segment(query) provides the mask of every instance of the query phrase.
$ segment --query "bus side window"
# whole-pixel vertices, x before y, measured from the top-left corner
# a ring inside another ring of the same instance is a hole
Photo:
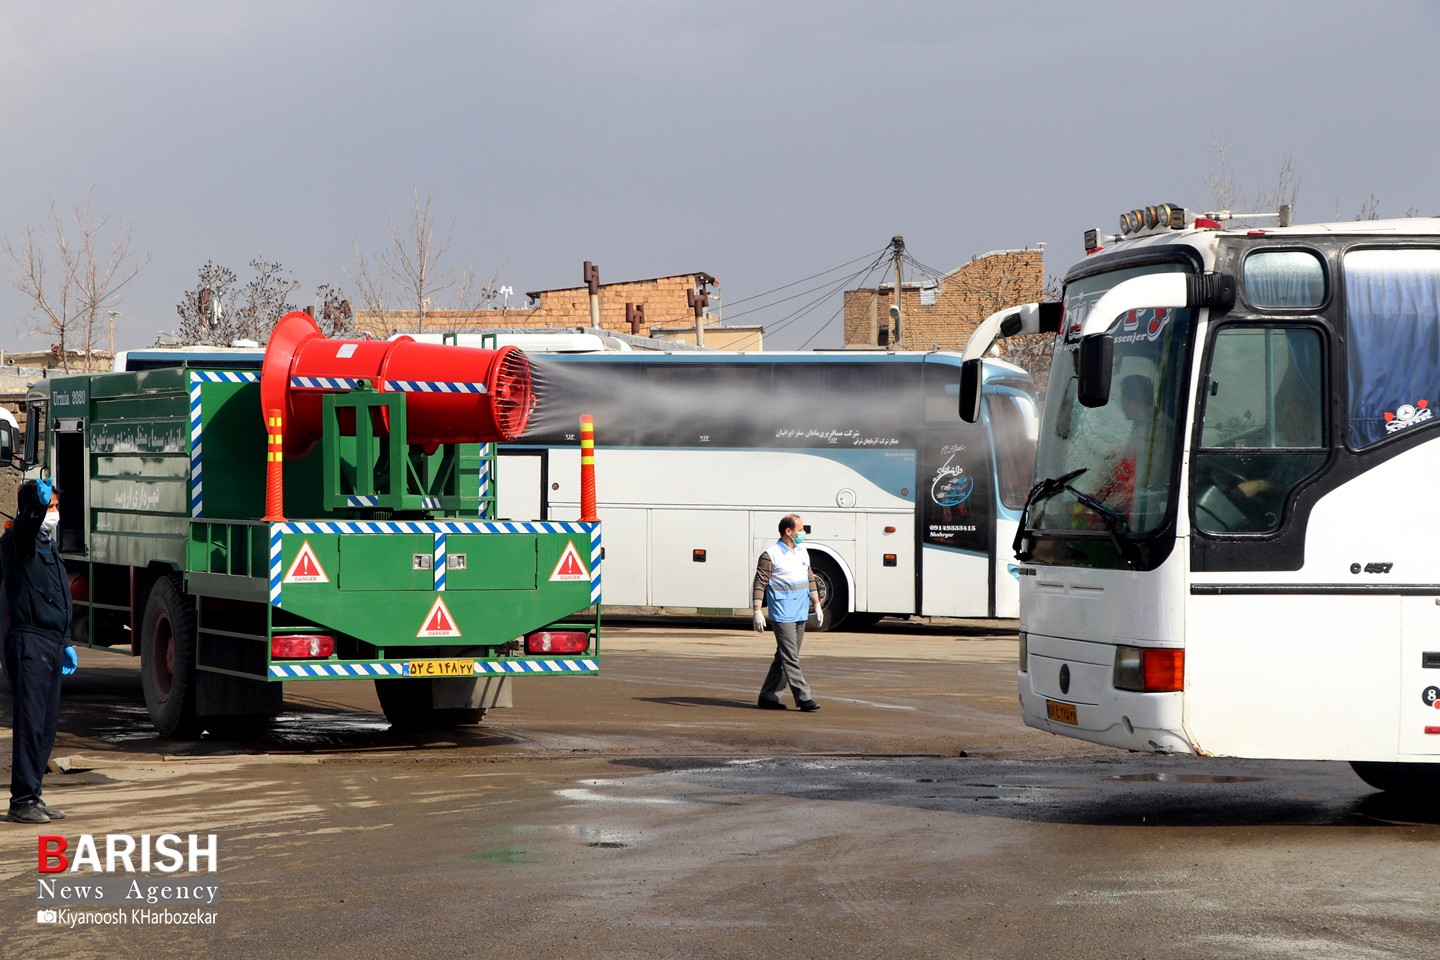
[[[1343,255],[1346,305],[1348,424],[1346,434],[1351,446],[1358,449],[1432,427],[1436,421],[1432,408],[1440,404],[1440,393],[1436,389],[1440,363],[1440,344],[1435,336],[1435,317],[1440,304],[1440,250],[1428,248],[1354,249]]]
[[[1199,444],[1194,460],[1195,523],[1205,533],[1270,533],[1279,528],[1290,491],[1324,464],[1328,456],[1321,387],[1323,354],[1319,331],[1309,327],[1230,326],[1221,329],[1213,339]]]

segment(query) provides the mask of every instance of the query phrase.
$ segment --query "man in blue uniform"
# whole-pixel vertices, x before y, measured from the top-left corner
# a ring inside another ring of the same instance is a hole
[[[769,609],[769,619],[776,638],[776,652],[760,693],[757,705],[763,709],[786,709],[778,698],[787,685],[790,689],[798,707],[805,712],[814,712],[820,707],[812,698],[797,660],[812,602],[819,622],[823,624],[823,612],[820,607],[818,589],[807,551],[801,544],[807,535],[799,515],[790,514],[781,519],[778,526],[780,538],[760,555],[752,590],[754,627],[757,632],[766,632],[766,618],[761,604]]]
[[[15,522],[0,538],[0,572],[9,620],[3,643],[4,666],[13,695],[13,757],[10,800],[7,821],[34,824],[64,818],[64,814],[42,802],[41,789],[57,729],[62,674],[74,673],[78,663],[74,647],[69,645],[72,608],[68,577],[56,547],[60,495],[47,480],[23,482],[18,492]]]

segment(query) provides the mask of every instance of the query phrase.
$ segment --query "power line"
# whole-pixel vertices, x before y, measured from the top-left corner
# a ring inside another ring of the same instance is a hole
[[[842,278],[836,283],[829,286],[826,291],[779,321],[764,328],[761,335],[774,334],[807,315],[822,303],[862,276],[867,277],[887,257],[889,246],[879,251],[868,266]]]
[[[738,312],[731,310],[735,305],[756,300],[837,271],[857,263],[883,254],[887,248],[847,261],[829,269],[758,294],[732,301],[722,301],[727,321],[734,318],[748,315],[780,305],[821,290],[833,290],[833,284],[829,282],[809,288],[779,299],[756,305],[747,310]],[[655,325],[685,322],[691,317],[687,315],[660,321]],[[848,277],[840,282],[848,282]]]
[[[844,303],[843,298],[841,304],[826,322],[816,329],[814,333],[801,344],[799,348],[803,350],[822,332],[827,329],[844,310]],[[883,256],[876,260],[858,286],[862,288],[867,286],[871,276],[883,261]]]

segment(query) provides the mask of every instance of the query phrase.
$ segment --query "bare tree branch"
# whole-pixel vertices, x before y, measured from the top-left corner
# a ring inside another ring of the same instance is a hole
[[[1300,177],[1296,170],[1293,156],[1287,153],[1277,165],[1275,187],[1259,189],[1247,197],[1239,188],[1228,160],[1228,138],[1222,135],[1213,135],[1211,141],[1219,167],[1218,173],[1204,176],[1204,184],[1210,195],[1210,210],[1220,212],[1270,214],[1279,210],[1280,206],[1288,204],[1294,207],[1299,195]],[[1236,225],[1248,223],[1246,218],[1237,218]]]
[[[368,258],[356,242],[349,278],[362,309],[380,328],[381,335],[388,336],[407,328],[425,330],[429,314],[446,308],[469,315],[494,299],[504,267],[497,268],[483,284],[474,268],[441,267],[441,261],[452,246],[454,223],[441,241],[437,241],[431,197],[413,190],[410,217],[403,226],[390,217],[386,245],[380,252]],[[441,294],[450,294],[443,302]]]
[[[255,258],[248,264],[256,273],[244,286],[237,286],[238,278],[233,271],[209,261],[200,269],[196,287],[184,294],[176,309],[181,319],[179,338],[183,344],[207,344],[226,345],[238,340],[267,341],[276,322],[287,313],[297,308],[288,299],[300,284],[286,275],[281,263]],[[217,303],[219,309],[206,309]]]
[[[36,331],[56,339],[51,348],[57,351],[63,369],[69,370],[69,354],[76,340],[87,359],[93,355],[103,323],[101,316],[118,303],[121,291],[149,263],[150,255],[136,253],[131,225],[115,214],[95,215],[93,187],[84,206],[75,208],[68,225],[51,199],[48,232],[27,225],[22,242],[0,239],[0,245],[12,263],[12,286],[31,304],[30,325]],[[58,262],[58,271],[51,273],[47,259],[52,253]]]

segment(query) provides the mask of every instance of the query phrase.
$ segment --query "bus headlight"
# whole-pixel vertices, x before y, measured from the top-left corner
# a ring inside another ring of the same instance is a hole
[[[1113,673],[1113,684],[1116,689],[1138,692],[1177,692],[1184,689],[1184,650],[1173,648],[1144,648],[1126,645],[1117,645]]]
[[[1024,631],[1018,631],[1019,647],[1018,645],[1019,672],[1024,673],[1028,672],[1028,634]]]

